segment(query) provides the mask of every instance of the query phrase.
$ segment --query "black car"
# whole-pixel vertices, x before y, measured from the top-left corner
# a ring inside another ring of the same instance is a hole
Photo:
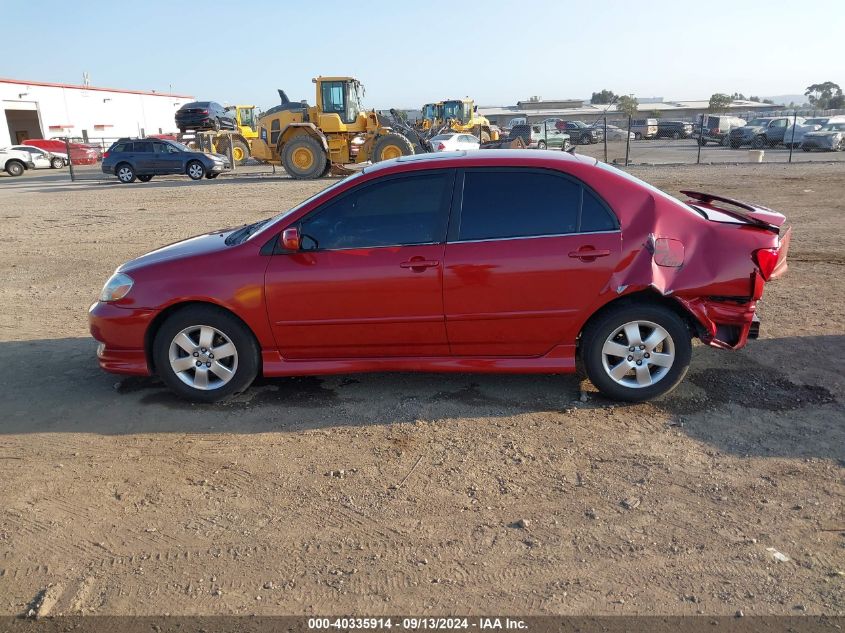
[[[215,130],[226,129],[233,130],[237,129],[237,124],[232,114],[217,102],[208,101],[186,103],[176,112],[175,119],[176,125],[183,134],[187,130]]]
[[[588,126],[585,122],[577,121],[558,121],[556,125],[558,129],[569,135],[573,144],[591,144],[603,141],[604,137],[603,127]]]
[[[667,121],[659,120],[657,126],[657,138],[672,138],[674,139],[689,138],[693,135],[694,129],[693,124],[689,122],[679,121]]]
[[[227,157],[221,155],[195,151],[180,143],[168,140],[152,139],[136,139],[124,138],[115,142],[103,156],[102,169],[103,173],[115,175],[123,183],[131,183],[137,179],[146,183],[155,175],[185,174],[195,181],[205,177],[211,180],[227,169],[232,167]]]

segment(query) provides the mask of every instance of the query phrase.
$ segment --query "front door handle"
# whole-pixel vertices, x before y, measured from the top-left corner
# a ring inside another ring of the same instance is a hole
[[[400,263],[400,267],[403,268],[410,269],[415,272],[421,272],[428,268],[433,268],[439,266],[439,260],[428,260],[419,256],[417,257],[412,257],[410,260]]]
[[[586,247],[583,247],[575,251],[569,253],[569,258],[576,258],[586,262],[593,262],[596,258],[608,256],[611,254],[610,250],[602,249],[595,249],[590,246]]]

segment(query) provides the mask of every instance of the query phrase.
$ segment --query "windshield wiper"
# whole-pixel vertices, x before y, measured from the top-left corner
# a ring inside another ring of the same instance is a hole
[[[265,219],[246,225],[235,231],[226,238],[225,243],[228,245],[233,245],[242,243],[248,239],[253,234],[267,223],[270,219]]]

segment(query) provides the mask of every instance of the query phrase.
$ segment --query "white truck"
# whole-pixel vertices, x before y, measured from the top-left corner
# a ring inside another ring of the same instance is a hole
[[[8,148],[4,148],[0,150],[0,167],[9,175],[14,177],[22,175],[26,169],[34,169],[35,165],[32,156],[29,152]]]

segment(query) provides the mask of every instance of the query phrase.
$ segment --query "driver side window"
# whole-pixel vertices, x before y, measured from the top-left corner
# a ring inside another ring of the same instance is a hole
[[[314,212],[301,222],[302,250],[332,250],[435,243],[444,241],[447,197],[451,182],[451,172],[444,171],[385,180],[358,188]]]

